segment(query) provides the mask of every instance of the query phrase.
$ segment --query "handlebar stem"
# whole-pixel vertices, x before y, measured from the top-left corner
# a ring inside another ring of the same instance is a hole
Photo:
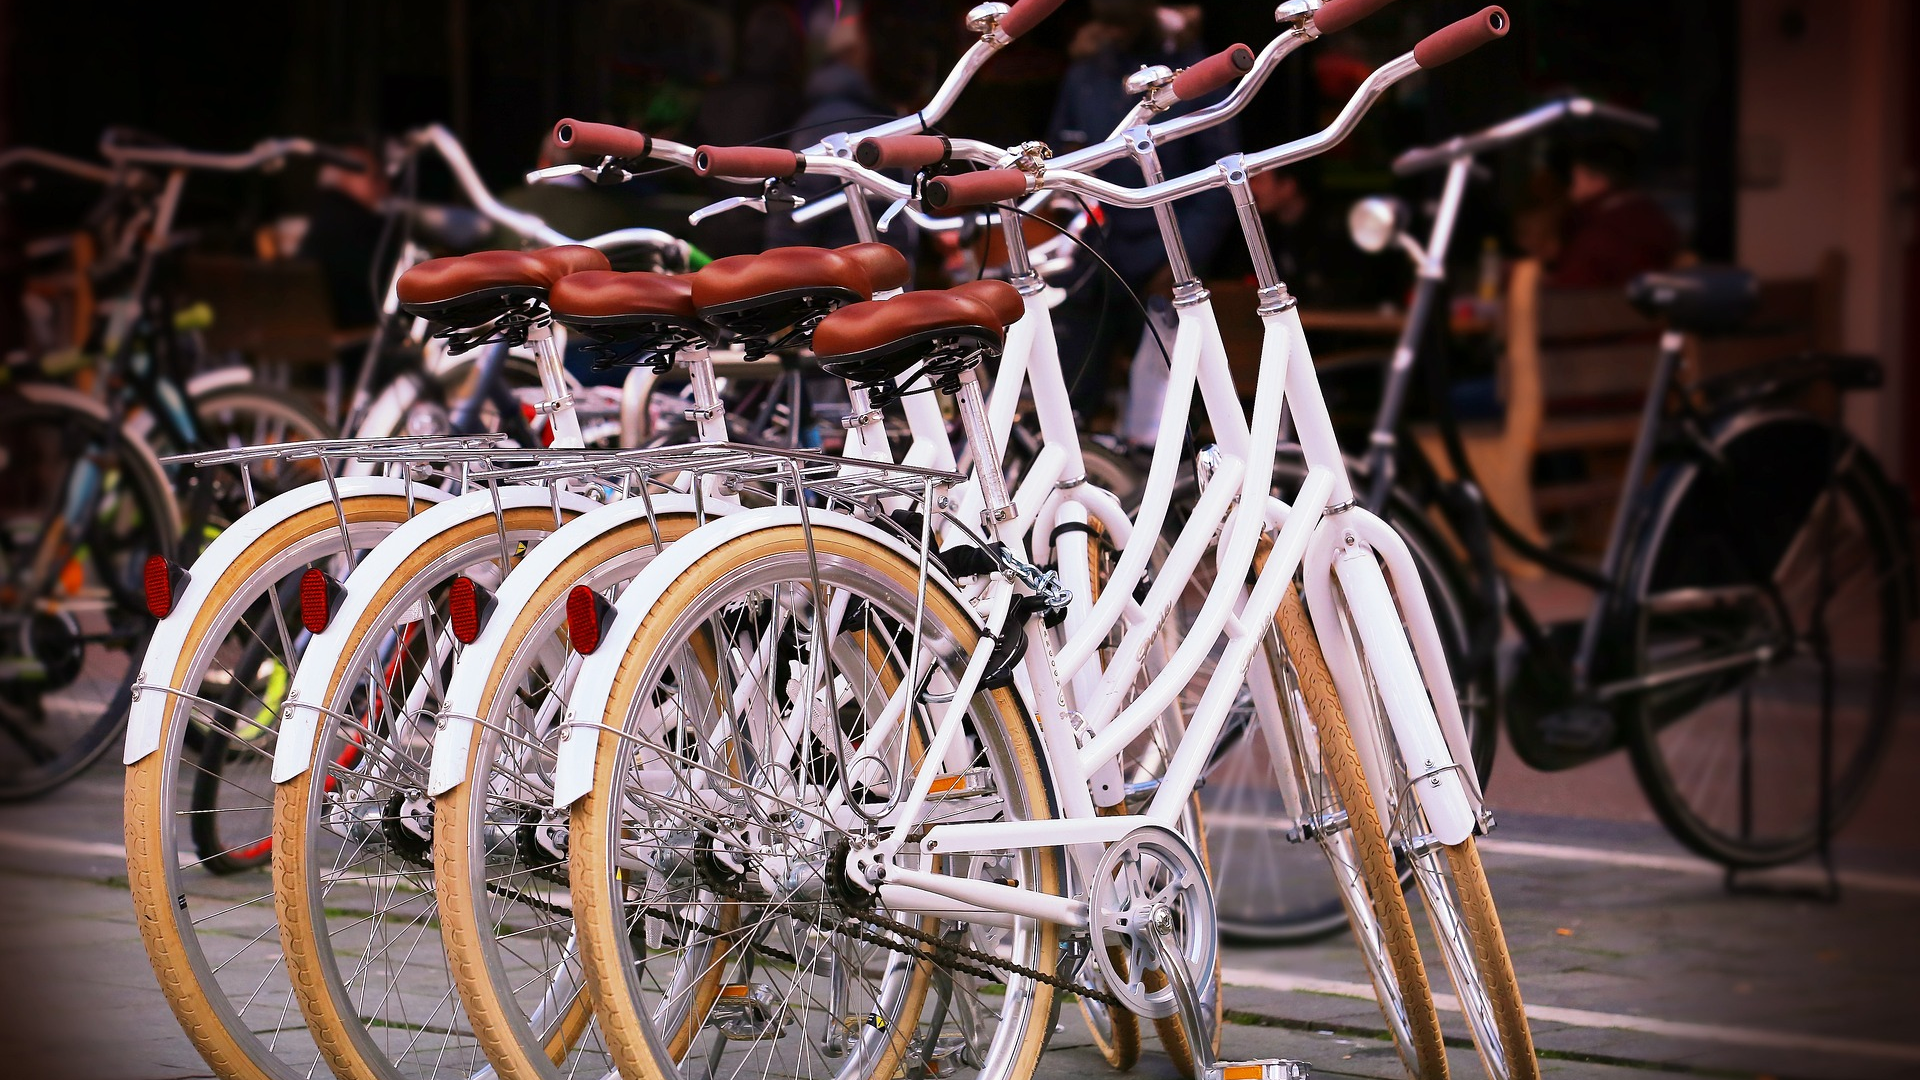
[[[1264,224],[1249,185],[1249,174],[1240,155],[1229,155],[1213,167],[1223,179],[1234,204],[1236,216],[1246,240],[1257,285],[1257,314],[1264,316],[1284,309],[1290,301],[1284,284],[1279,277],[1268,242]]]
[[[1155,204],[1153,209],[1175,287],[1197,283],[1197,278],[1183,240],[1171,202]],[[1164,172],[1159,162],[1150,127],[1143,125],[1126,132],[1128,151],[1137,163],[1147,184],[1155,184],[1164,179]]]

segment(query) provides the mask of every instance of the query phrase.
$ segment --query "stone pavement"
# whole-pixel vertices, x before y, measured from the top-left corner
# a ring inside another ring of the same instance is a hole
[[[1653,826],[1640,822],[1556,817],[1506,810],[1486,856],[1548,1077],[1606,1078],[1674,1074],[1832,1078],[1920,1076],[1920,882],[1905,851],[1843,848],[1843,865],[1862,867],[1837,905],[1801,899],[1729,897],[1712,869],[1683,854]],[[147,967],[126,896],[119,846],[119,770],[110,763],[44,802],[0,809],[0,971],[0,1076],[159,1080],[211,1075],[173,1021]],[[1403,1076],[1365,987],[1358,955],[1342,936],[1307,946],[1281,949],[1228,948],[1223,955],[1231,1018],[1225,1051],[1235,1057],[1288,1056],[1312,1061],[1317,1076]],[[1099,1076],[1106,1071],[1069,1006],[1041,1077]],[[1456,1042],[1455,1075],[1482,1075],[1456,1013],[1442,1013]],[[1174,1076],[1168,1060],[1151,1048],[1134,1075],[1159,1080]],[[1579,805],[1577,777],[1560,805]]]

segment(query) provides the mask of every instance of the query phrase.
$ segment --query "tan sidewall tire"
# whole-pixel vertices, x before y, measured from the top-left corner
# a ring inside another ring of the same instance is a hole
[[[161,814],[164,790],[173,780],[166,766],[177,740],[177,728],[188,710],[174,707],[165,714],[159,749],[127,768],[123,812],[130,890],[138,927],[152,967],[173,1012],[197,1050],[222,1080],[267,1080],[272,1075],[258,1068],[223,1025],[206,989],[194,978],[186,947],[173,915],[177,908],[167,886],[167,837],[175,825]],[[339,529],[339,517],[332,504],[307,510],[270,529],[233,562],[208,600],[230,596],[232,587],[244,582],[291,545],[323,531]],[[410,518],[408,500],[395,496],[355,496],[342,502],[348,524],[385,521],[398,525]],[[187,636],[190,642],[203,639],[221,602],[204,604]],[[196,648],[186,648],[167,685],[177,686],[185,678]]]
[[[1400,1048],[1403,1056],[1411,1049],[1417,1060],[1404,1063],[1424,1080],[1441,1080],[1448,1075],[1445,1048],[1426,970],[1420,956],[1410,913],[1396,872],[1395,861],[1368,784],[1334,682],[1296,587],[1290,585],[1275,617],[1318,736],[1323,766],[1347,815],[1352,842],[1361,859],[1360,868],[1400,994],[1405,1005],[1414,1046]]]
[[[1475,839],[1471,837],[1445,849],[1459,903],[1459,914],[1472,936],[1474,965],[1491,1004],[1512,1080],[1538,1080],[1539,1069],[1513,965]]]
[[[562,1032],[562,1045],[527,1046],[518,1039],[512,1016],[521,1011],[510,995],[500,993],[490,976],[485,943],[491,932],[482,922],[487,900],[471,890],[473,847],[468,841],[468,820],[472,811],[473,778],[484,739],[476,732],[468,753],[466,780],[435,799],[435,886],[440,912],[443,944],[457,988],[474,1031],[495,1071],[505,1080],[542,1080],[575,1043],[585,1023],[568,1038]],[[518,613],[492,670],[487,672],[483,711],[489,712],[507,674],[541,614],[561,599],[586,572],[617,554],[652,542],[652,528],[642,519],[591,542],[561,564]],[[670,544],[695,527],[693,517],[681,515],[660,516],[661,539]],[[589,1005],[581,1000],[568,1016]]]
[[[678,1080],[663,1071],[645,1035],[649,1023],[628,995],[620,945],[625,936],[607,888],[611,855],[606,838],[609,808],[605,794],[614,788],[619,735],[607,730],[599,735],[592,790],[573,805],[570,830],[570,876],[579,949],[607,1048],[624,1080]],[[807,539],[799,525],[765,528],[728,542],[711,551],[666,590],[623,657],[610,697],[610,713],[625,713],[620,703],[630,700],[660,637],[670,628],[675,616],[711,584],[736,568],[763,557],[805,551]],[[810,531],[817,552],[849,558],[912,593],[919,573],[895,552],[861,536],[818,525]],[[1013,719],[1005,728],[1015,767],[1039,802],[1049,803],[1049,790],[1030,729],[1014,696],[1004,689],[988,694],[1001,716]],[[1058,999],[1051,986],[1036,985],[1027,1026],[1005,1076],[1010,1080],[1030,1077],[1051,1034]],[[926,615],[943,623],[965,649],[976,647],[979,634],[945,589],[930,580]],[[899,1023],[890,1053],[877,1062],[873,1076],[891,1076],[915,1024]],[[1038,966],[1051,972],[1058,950],[1058,927],[1040,924]],[[930,978],[923,963],[900,1016],[917,1020]],[[1045,879],[1037,883],[1041,890],[1058,896],[1063,888],[1058,860],[1043,860]]]
[[[316,774],[326,771],[316,765],[276,787],[274,799],[273,866],[275,903],[283,951],[296,998],[315,1041],[338,1080],[389,1080],[393,1070],[387,1060],[367,1061],[352,1034],[359,1025],[352,1003],[335,1001],[325,971],[323,948],[313,914],[318,905],[308,886],[313,885],[307,838],[307,814]],[[419,573],[453,548],[498,535],[500,524],[491,515],[457,524],[416,548],[381,586],[353,629],[351,640],[360,641],[373,631],[392,599]],[[507,533],[551,532],[557,527],[552,507],[525,507],[505,511]],[[325,702],[333,701],[346,672],[338,668],[329,674]],[[330,725],[321,724],[321,744]]]

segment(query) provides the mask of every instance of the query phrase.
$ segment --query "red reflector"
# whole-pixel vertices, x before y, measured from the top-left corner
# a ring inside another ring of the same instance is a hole
[[[486,615],[491,605],[492,598],[488,591],[466,577],[456,577],[450,586],[449,601],[449,621],[455,640],[464,645],[471,645],[479,635]]]
[[[147,609],[156,618],[165,618],[171,613],[189,579],[188,573],[182,568],[173,564],[162,555],[156,554],[149,557],[144,566],[144,584]]]
[[[301,623],[307,631],[317,634],[323,632],[331,621],[341,590],[341,585],[316,566],[303,572],[299,587]]]
[[[581,654],[590,654],[599,648],[613,608],[597,591],[585,585],[576,585],[569,593],[567,601],[568,630],[573,648]]]

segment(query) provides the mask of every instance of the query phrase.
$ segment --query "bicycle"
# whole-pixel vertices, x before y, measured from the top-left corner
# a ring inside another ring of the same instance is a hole
[[[46,793],[90,767],[112,745],[124,721],[136,658],[143,650],[154,617],[141,600],[143,568],[152,555],[170,559],[231,519],[241,494],[222,478],[207,477],[187,490],[184,505],[149,444],[187,448],[323,436],[326,426],[294,402],[238,384],[228,372],[177,381],[195,344],[154,284],[159,263],[175,246],[172,223],[189,170],[251,170],[292,156],[329,153],[304,139],[267,142],[242,155],[210,155],[157,147],[131,147],[111,131],[100,148],[113,167],[95,220],[107,233],[103,263],[75,267],[76,286],[91,296],[92,280],[126,280],[123,296],[78,306],[101,314],[90,343],[106,361],[101,397],[49,383],[11,383],[0,407],[5,467],[13,471],[5,543],[7,649],[3,667],[7,701],[0,712],[0,799],[23,799]],[[14,151],[15,159],[47,164],[90,180],[101,178],[97,167],[38,152]],[[295,476],[262,475],[268,485],[291,484]],[[155,181],[151,169],[167,169],[165,181]]]
[[[1208,526],[1186,531],[1097,692],[1071,719],[1064,698],[1071,680],[1121,614],[1129,590],[1109,588],[1077,627],[1070,593],[1018,554],[1020,530],[997,531],[1026,512],[986,467],[943,508],[951,527],[979,527],[996,573],[967,593],[912,539],[885,531],[885,521],[786,506],[734,514],[671,545],[618,598],[582,664],[561,727],[594,734],[560,742],[553,805],[573,807],[568,839],[574,924],[603,1032],[625,1075],[656,1075],[683,1052],[686,1008],[672,988],[697,984],[713,956],[733,967],[724,1019],[750,1056],[777,1055],[787,1009],[839,1009],[816,999],[784,1006],[790,992],[753,976],[756,942],[732,945],[724,914],[736,904],[799,920],[828,900],[897,956],[870,994],[889,1005],[889,1023],[847,1032],[855,1067],[885,1067],[916,1037],[897,1013],[935,995],[925,1049],[939,1050],[950,1005],[965,1029],[950,1053],[1016,1071],[1032,1066],[1056,989],[1064,987],[1143,1016],[1179,1016],[1198,1067],[1210,1064],[1195,986],[1210,982],[1214,930],[1202,859],[1170,824],[1180,813],[1254,653],[1303,559],[1315,629],[1371,766],[1339,833],[1361,828],[1357,803],[1370,795],[1411,857],[1483,1056],[1500,1076],[1531,1071],[1532,1051],[1471,838],[1481,819],[1444,657],[1410,559],[1390,528],[1340,497],[1344,468],[1312,376],[1289,304],[1254,231],[1249,236],[1266,292],[1269,360],[1283,375],[1313,468],[1292,509],[1266,496],[1281,390],[1270,372],[1244,436],[1230,426],[1239,404],[1209,410],[1225,447],[1207,509],[1221,522],[1236,490],[1249,510],[1229,524],[1210,621],[1123,710],[1116,693],[1184,573],[1212,541]],[[976,365],[1005,341],[989,314],[935,293],[910,295],[829,315],[814,338],[824,364],[887,396],[915,372],[956,393],[974,446],[993,445]],[[1136,191],[1022,160],[1023,167],[929,180],[924,195],[933,207],[1012,199],[1055,186],[1124,206],[1149,206],[1217,185],[1250,215],[1245,171],[1295,161],[1337,141],[1387,84],[1505,31],[1505,13],[1490,8],[1377,71],[1327,133]],[[1239,599],[1270,509],[1282,525],[1196,718],[1141,814],[1097,815],[1095,802],[1124,801],[1124,787],[1100,769],[1180,693]],[[1090,926],[1131,949],[1129,967],[1092,986],[1056,978],[1060,927]],[[853,732],[786,730],[778,721],[825,686],[882,687]],[[1177,340],[1163,429],[1178,430],[1198,368],[1211,367],[1205,295],[1191,290],[1181,318],[1201,330]],[[789,684],[755,689],[751,738],[698,703],[734,684],[758,687],[766,670],[790,670]],[[1161,446],[1138,527],[1156,533],[1178,450]],[[1180,909],[1171,920],[1136,890],[1140,861],[1157,864]],[[895,918],[859,914],[875,904],[910,915],[966,912],[952,939]],[[1025,676],[1041,719],[1035,734],[1014,700],[975,697],[976,689],[1018,685]],[[956,989],[955,958],[1006,981],[1003,996]],[[822,652],[842,620],[890,656]],[[1389,856],[1363,862],[1389,879],[1371,882],[1366,911],[1400,898]],[[959,762],[988,774],[956,799],[930,798]],[[701,825],[726,802],[751,807],[769,781],[772,801],[737,824]],[[880,826],[836,844],[835,808]],[[1413,1011],[1431,1000],[1391,978],[1383,999]],[[1072,635],[1059,651],[1031,616],[1059,615]],[[1114,580],[1140,580],[1143,545],[1126,548]],[[1091,897],[1069,890],[1059,845],[1087,845],[1068,852]],[[1202,398],[1218,402],[1222,370],[1199,379]],[[665,922],[674,950],[655,953],[653,921]],[[774,762],[782,779],[731,775]],[[620,866],[651,875],[638,898]],[[1335,571],[1353,603],[1345,612],[1331,593]],[[721,877],[679,869],[719,858]],[[823,811],[783,793],[816,789]],[[1313,717],[1323,732],[1345,728],[1332,713]],[[1412,935],[1404,923],[1387,948],[1403,951]],[[1052,785],[1027,764],[1045,753]],[[1308,701],[1329,706],[1324,678]],[[657,880],[675,899],[648,900]],[[925,739],[917,764],[910,731]],[[989,820],[937,824],[972,813]],[[730,1050],[716,1037],[712,1064]]]
[[[1440,502],[1443,517],[1461,536],[1498,536],[1518,557],[1597,590],[1584,618],[1544,628],[1516,591],[1503,589],[1482,603],[1483,639],[1497,634],[1502,612],[1520,629],[1523,647],[1507,698],[1507,729],[1520,756],[1536,769],[1571,768],[1625,747],[1648,799],[1668,831],[1694,852],[1734,869],[1774,865],[1826,850],[1826,841],[1859,802],[1891,730],[1915,588],[1901,497],[1870,452],[1834,423],[1793,405],[1794,394],[1822,384],[1839,392],[1879,385],[1880,365],[1868,358],[1805,355],[1691,384],[1683,381],[1684,338],[1737,328],[1756,294],[1752,276],[1739,271],[1707,268],[1643,275],[1627,291],[1642,312],[1665,323],[1601,563],[1596,571],[1536,545],[1483,500]],[[1562,123],[1595,119],[1650,129],[1653,119],[1581,97],[1552,102],[1482,131],[1401,155],[1394,167],[1401,176],[1445,168],[1445,184],[1431,233],[1424,245],[1406,236],[1404,210],[1377,198],[1355,208],[1370,248],[1403,247],[1418,262],[1419,280],[1372,440],[1376,497],[1394,477],[1394,429],[1443,279],[1451,227],[1477,157]],[[1444,357],[1435,350],[1428,359],[1443,446],[1456,476],[1474,477],[1444,388]],[[1483,542],[1477,574],[1496,588],[1499,580]],[[1831,622],[1838,608],[1849,612],[1845,630]]]

